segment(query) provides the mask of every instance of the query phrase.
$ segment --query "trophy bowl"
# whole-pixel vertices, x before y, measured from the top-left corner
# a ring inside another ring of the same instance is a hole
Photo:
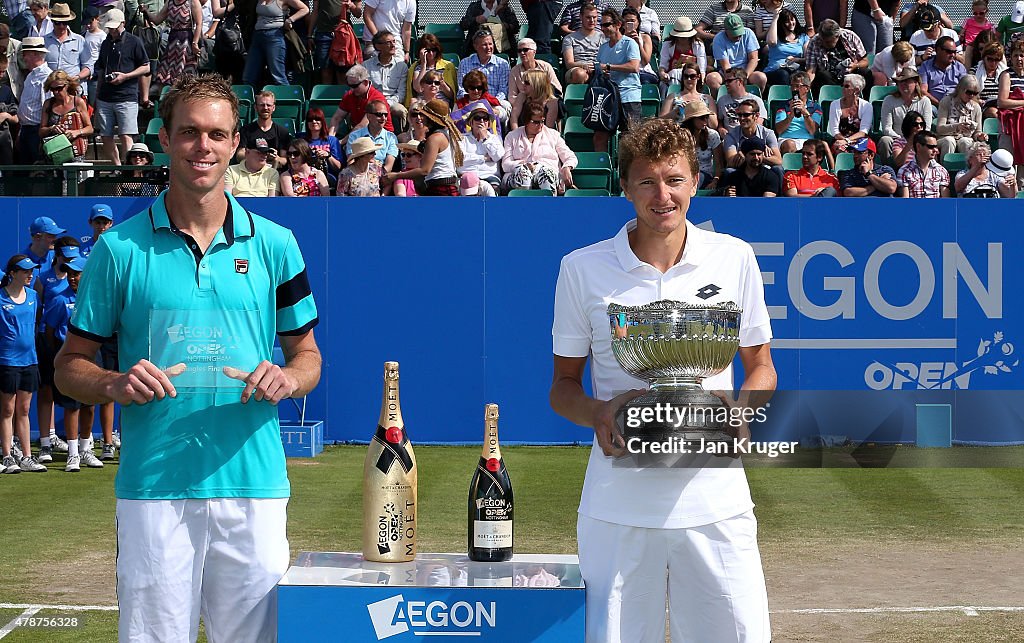
[[[738,349],[741,309],[733,302],[709,305],[690,304],[671,300],[662,300],[639,306],[609,305],[607,310],[612,334],[612,352],[625,372],[650,383],[650,391],[624,405],[619,413],[629,418],[631,408],[670,404],[677,412],[675,421],[646,422],[641,428],[619,421],[625,439],[635,436],[647,441],[677,438],[687,441],[732,441],[724,431],[728,410],[720,398],[702,389],[701,380],[723,372],[731,363]]]

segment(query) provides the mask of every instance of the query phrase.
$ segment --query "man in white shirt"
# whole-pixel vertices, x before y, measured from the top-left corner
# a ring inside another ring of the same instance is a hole
[[[29,27],[28,36],[44,37],[53,31],[53,22],[49,16],[49,0],[30,0],[29,5],[29,9],[33,18]]]
[[[581,573],[587,587],[586,641],[628,642],[664,640],[667,598],[672,640],[759,643],[770,641],[767,594],[756,538],[756,521],[745,475],[739,459],[714,467],[674,468],[638,468],[614,464],[626,446],[615,425],[614,415],[624,403],[640,394],[645,382],[627,374],[613,357],[607,304],[643,305],[663,298],[708,305],[733,301],[742,308],[739,352],[744,372],[740,403],[764,401],[755,392],[773,392],[777,379],[770,352],[771,329],[759,269],[751,245],[733,237],[696,228],[685,217],[699,180],[694,140],[669,121],[651,119],[630,130],[620,141],[621,188],[636,210],[636,219],[627,223],[614,238],[572,252],[562,259],[555,295],[553,334],[554,374],[550,395],[553,410],[577,424],[594,428],[595,438],[582,493],[577,529]],[[732,368],[703,382],[708,390],[731,390]],[[589,358],[593,398],[585,394],[582,377]],[[748,428],[733,429],[734,437],[749,438]]]
[[[383,94],[389,106],[395,131],[402,132],[408,130],[408,111],[404,105],[409,69],[409,65],[395,55],[398,44],[395,34],[382,28],[373,36],[372,43],[376,53],[362,63],[368,72],[371,84]]]
[[[401,60],[408,62],[411,51],[411,43],[412,27],[416,18],[416,0],[365,0],[363,7],[364,32],[363,30],[364,52],[367,57],[372,53],[373,49],[371,45],[373,37],[379,30],[386,30],[401,37],[396,43],[395,55]]]
[[[33,164],[37,160],[40,142],[39,129],[42,117],[42,106],[46,99],[50,97],[50,93],[44,90],[45,81],[52,71],[46,64],[47,49],[43,38],[31,36],[23,39],[21,50],[26,73],[19,103],[18,115],[21,127],[17,142],[18,162],[22,164]]]

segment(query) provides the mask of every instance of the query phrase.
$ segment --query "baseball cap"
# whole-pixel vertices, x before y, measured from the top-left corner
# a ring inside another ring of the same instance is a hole
[[[746,139],[741,143],[740,152],[746,153],[754,150],[758,150],[762,152],[766,151],[766,145],[763,139],[755,136]]]
[[[723,29],[727,31],[728,34],[735,37],[742,35],[745,31],[745,27],[742,18],[736,14],[729,13],[725,18],[723,24]]]
[[[104,218],[113,221],[112,209],[107,204],[96,204],[92,207],[88,221],[89,220],[90,222],[99,218]]]
[[[468,172],[460,177],[460,191],[463,196],[476,196],[479,192],[479,179],[475,172]]]
[[[64,266],[65,270],[69,270],[77,272],[82,272],[86,264],[86,259],[80,256],[78,256],[68,261]]]
[[[80,256],[80,250],[78,246],[61,246],[59,250],[61,256],[67,259],[72,259]]]
[[[876,145],[870,138],[862,138],[857,140],[849,146],[849,149],[858,152],[862,152],[869,151],[874,154],[877,153]]]
[[[1024,0],[1018,0],[1015,4],[1010,17],[1012,21],[1019,24],[1024,22]]]
[[[266,139],[262,138],[257,138],[252,140],[247,144],[246,149],[253,150],[263,153],[271,151],[270,147],[267,143]]]
[[[59,227],[52,218],[44,216],[35,219],[30,226],[30,231],[32,235],[42,233],[58,235],[64,233],[65,229]]]
[[[998,149],[992,153],[986,165],[987,169],[997,175],[1002,176],[1013,172],[1013,157],[1012,153],[1004,149]]]
[[[101,17],[100,22],[101,28],[106,29],[116,28],[125,22],[125,15],[120,9],[110,9]]]

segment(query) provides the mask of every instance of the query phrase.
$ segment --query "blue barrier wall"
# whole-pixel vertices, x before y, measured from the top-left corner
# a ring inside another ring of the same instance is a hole
[[[316,332],[325,357],[324,380],[310,399],[309,417],[326,420],[326,440],[365,440],[372,434],[379,408],[382,362],[401,361],[403,413],[417,442],[478,441],[481,435],[483,404],[493,401],[501,405],[503,439],[530,442],[589,441],[591,433],[559,419],[549,408],[552,296],[560,258],[569,251],[614,235],[633,212],[625,199],[591,198],[414,199],[277,199],[247,199],[247,207],[293,228],[302,248],[322,317]],[[1021,289],[1022,233],[1020,201],[836,199],[699,199],[694,200],[689,219],[750,241],[758,254],[773,318],[773,344],[780,389],[825,390],[1019,390],[1024,388],[1016,343],[1024,333]],[[0,237],[6,257],[26,246],[30,221],[41,214],[49,214],[76,236],[88,235],[87,214],[95,199],[0,199]],[[1002,410],[1017,420],[984,427],[978,440],[998,442],[1020,440],[1020,409]],[[105,199],[119,218],[147,206],[147,199]]]

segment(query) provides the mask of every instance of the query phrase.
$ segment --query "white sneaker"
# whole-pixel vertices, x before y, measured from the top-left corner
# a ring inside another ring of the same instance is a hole
[[[53,461],[52,454],[52,447],[46,446],[40,447],[40,449],[37,461],[41,463],[48,463]]]
[[[49,469],[38,462],[32,456],[22,457],[19,465],[22,471],[29,472],[45,472]]]
[[[3,457],[2,464],[0,464],[0,470],[6,474],[13,474],[20,473],[21,469],[14,457],[11,455]]]
[[[81,459],[81,463],[90,468],[103,468],[104,466],[103,462],[99,460],[91,450],[87,450],[80,454]]]
[[[58,437],[55,433],[51,433],[50,436],[51,447],[53,451],[61,453],[68,453],[68,446],[66,441]]]
[[[121,440],[119,431],[112,434],[112,443],[115,448],[120,449],[121,445]]]
[[[24,456],[23,452],[18,445],[16,441],[13,441],[11,449],[11,454],[15,461],[20,461]]]
[[[66,465],[64,469],[65,472],[80,472],[80,463],[81,457],[78,455],[68,457]]]
[[[115,456],[115,448],[113,444],[104,444],[101,451],[100,460],[113,460]]]

